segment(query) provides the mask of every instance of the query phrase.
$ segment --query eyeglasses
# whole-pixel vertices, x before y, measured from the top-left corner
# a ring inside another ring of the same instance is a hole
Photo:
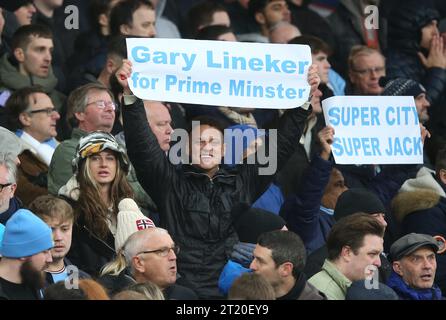
[[[14,183],[9,183],[5,184],[0,184],[0,192],[2,192],[4,188],[5,188],[12,185]]]
[[[96,108],[97,107],[100,109],[105,109],[107,107],[111,107],[114,112],[116,109],[116,105],[115,103],[111,101],[98,100],[96,101],[92,101],[94,102],[87,103],[87,106],[91,104],[96,104]]]
[[[355,72],[361,75],[362,76],[366,75],[366,74],[370,75],[373,73],[371,72],[377,73],[381,73],[385,71],[385,67],[374,67],[376,68],[358,69],[353,69],[353,72]]]
[[[34,110],[27,112],[31,114],[40,113],[46,113],[48,117],[49,116],[50,116],[55,112],[56,112],[58,111],[54,108],[46,108],[42,109]]]
[[[136,255],[142,254],[155,253],[160,256],[162,257],[166,257],[169,253],[171,249],[176,255],[178,254],[180,250],[179,246],[176,246],[176,245],[172,247],[166,247],[155,250],[153,250],[140,252]]]

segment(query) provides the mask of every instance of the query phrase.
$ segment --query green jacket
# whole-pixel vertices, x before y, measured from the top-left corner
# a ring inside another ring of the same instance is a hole
[[[58,80],[54,75],[50,66],[49,74],[47,78],[42,78],[34,76],[28,76],[22,75],[14,65],[8,60],[8,54],[4,54],[0,59],[0,92],[7,90],[12,91],[12,92],[24,87],[35,85],[40,85],[51,99],[56,109],[60,111],[66,99],[66,96],[55,90]]]
[[[50,194],[57,195],[61,187],[64,186],[73,175],[72,161],[75,157],[76,149],[80,139],[88,134],[87,132],[83,131],[78,128],[74,128],[70,139],[64,141],[56,148],[51,161],[48,174],[48,191]],[[135,170],[131,166],[130,173],[127,178],[135,194],[134,200],[137,202],[144,214],[149,215],[149,212],[157,212],[156,206],[140,185],[136,178]]]
[[[345,300],[346,291],[350,286],[352,282],[341,273],[336,267],[336,266],[327,259],[326,259],[322,267],[322,270],[307,281],[320,291],[326,295],[329,300]]]

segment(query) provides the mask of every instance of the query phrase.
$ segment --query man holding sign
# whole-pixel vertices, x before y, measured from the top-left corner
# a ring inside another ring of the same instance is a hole
[[[191,130],[189,153],[193,160],[192,164],[183,164],[179,168],[170,163],[164,152],[160,148],[153,133],[147,123],[142,101],[133,96],[129,86],[133,76],[131,61],[125,60],[123,65],[116,74],[118,80],[124,89],[124,102],[123,111],[124,129],[129,156],[136,169],[138,179],[156,203],[160,211],[160,225],[167,229],[181,249],[178,256],[178,271],[193,287],[201,298],[221,298],[218,288],[218,278],[237,239],[233,225],[232,207],[239,202],[251,204],[264,192],[273,179],[272,175],[259,175],[260,164],[241,165],[231,169],[220,167],[221,159],[225,152],[225,148],[222,129],[212,120],[203,121]],[[280,122],[277,135],[277,167],[279,170],[293,152],[301,135],[305,121],[310,113],[309,101],[300,107],[285,112]],[[315,65],[308,68],[308,83],[311,87],[310,95],[316,90],[320,82]],[[170,96],[165,96],[163,100],[169,100]]]

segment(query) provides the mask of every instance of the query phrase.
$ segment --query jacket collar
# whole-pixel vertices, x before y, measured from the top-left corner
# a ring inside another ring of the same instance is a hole
[[[219,169],[212,178],[209,177],[204,170],[198,167],[191,165],[187,164],[183,164],[182,169],[185,175],[190,176],[194,176],[200,178],[206,178],[209,180],[213,181],[217,179],[229,177],[234,177],[235,173],[233,169],[226,168],[225,166],[220,166]]]
[[[334,264],[327,259],[326,259],[322,267],[322,271],[323,269],[334,281],[341,289],[345,295],[347,290],[350,286],[352,283],[347,277],[338,270]]]

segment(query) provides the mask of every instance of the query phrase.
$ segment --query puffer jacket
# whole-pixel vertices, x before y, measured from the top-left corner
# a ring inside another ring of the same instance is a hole
[[[211,179],[199,168],[189,165],[176,166],[170,163],[164,152],[160,149],[155,136],[149,127],[142,101],[138,99],[133,103],[123,107],[124,130],[128,154],[137,174],[138,180],[157,205],[160,215],[160,226],[166,228],[181,250],[178,256],[178,270],[194,287],[200,298],[221,298],[218,288],[219,276],[237,239],[231,213],[233,205],[240,202],[251,204],[263,193],[271,182],[274,176],[258,175],[259,165],[240,165],[233,168],[221,167]],[[298,108],[289,111],[282,117],[277,136],[277,168],[279,169],[294,150],[296,145],[295,141],[299,139],[306,119],[311,112],[311,109]]]
[[[391,18],[388,22],[388,49],[386,53],[386,66],[387,76],[391,78],[401,77],[415,80],[419,82],[426,88],[428,98],[431,103],[438,102],[446,85],[446,69],[435,67],[427,69],[423,66],[417,53],[422,52],[427,58],[427,53],[425,49],[420,48],[421,34],[421,29],[433,20],[438,20],[439,16],[438,12],[432,8],[419,1],[409,1],[403,3],[395,8],[390,14]]]

